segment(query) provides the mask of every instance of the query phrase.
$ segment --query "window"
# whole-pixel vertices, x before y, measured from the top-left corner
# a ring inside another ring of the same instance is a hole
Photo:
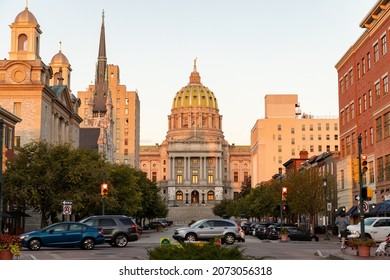
[[[382,79],[383,85],[383,94],[385,97],[388,93],[388,76],[386,76]]]
[[[338,141],[338,135],[336,133],[334,136],[334,140]]]
[[[213,184],[214,182],[214,178],[213,173],[215,172],[211,169],[209,169],[208,172],[208,182],[209,184]]]
[[[345,89],[348,89],[348,85],[349,87],[348,82],[348,76],[346,73],[344,78],[345,80]]]
[[[305,131],[305,124],[302,124],[302,131]]]
[[[157,172],[152,172],[152,180],[153,182],[157,182]]]
[[[382,51],[382,55],[385,55],[387,52],[387,42],[386,35],[384,35],[381,39]]]
[[[321,131],[321,123],[318,123],[318,131]]]
[[[238,172],[234,172],[234,176],[233,180],[234,182],[238,182]]]
[[[294,145],[295,145],[295,138],[292,138],[291,140],[291,144]]]
[[[377,159],[377,170],[378,178],[378,182],[382,182],[384,178],[384,166],[383,157],[381,157]]]
[[[371,68],[371,56],[369,51],[367,54],[367,62],[368,70],[372,69]]]
[[[313,124],[310,124],[310,131],[313,131]]]
[[[340,93],[343,93],[344,89],[343,83],[344,83],[343,79],[341,79],[340,82],[339,86],[340,90]]]
[[[129,98],[125,98],[125,105],[128,105],[129,103]]]
[[[341,125],[344,125],[345,124],[344,111],[343,109],[340,113],[340,119]]]
[[[127,136],[128,136],[128,128],[125,128],[124,131],[124,135]]]
[[[376,119],[376,140],[378,141],[382,140],[382,117],[380,117]]]
[[[377,62],[379,59],[379,50],[378,43],[375,43],[374,48],[374,62]]]
[[[125,125],[128,125],[129,123],[129,122],[128,118],[125,118],[124,121]]]
[[[278,140],[281,141],[282,140],[282,136],[280,135],[278,135]]]
[[[350,105],[350,109],[351,113],[350,111],[351,120],[354,119],[355,113],[355,108],[354,103],[353,101]]]
[[[345,189],[345,181],[344,174],[344,170],[340,170],[340,175],[341,183],[340,185],[341,189]]]
[[[358,100],[358,114],[360,115],[362,112],[362,101],[360,97]]]
[[[124,145],[127,146],[128,144],[128,138],[124,138]]]
[[[385,160],[384,173],[384,179],[388,181],[390,180],[390,154],[389,154],[385,156]]]
[[[193,169],[192,172],[192,183],[194,184],[198,184],[198,171],[197,169]]]
[[[20,136],[14,136],[14,147],[18,147],[19,148],[21,144],[20,140]]]
[[[357,66],[357,78],[360,79],[361,78],[361,74],[360,63],[358,63]]]
[[[179,201],[183,201],[183,192],[181,191],[177,191],[176,194],[176,200]]]
[[[280,145],[278,145],[278,152],[281,153],[282,151],[282,146]]]
[[[127,109],[126,107],[124,110],[125,115],[128,115],[129,111],[128,107]]]
[[[295,128],[291,128],[291,134],[295,134]]]
[[[27,36],[26,34],[20,34],[18,38],[18,51],[27,51],[28,47],[28,43]]]
[[[385,137],[389,137],[390,135],[390,112],[388,112],[384,114],[384,135]],[[390,181],[390,178],[388,178],[389,179]]]
[[[21,117],[21,102],[14,102],[13,110],[13,114],[19,117]]]
[[[373,90],[369,90],[369,107],[372,107],[373,102],[372,91]]]
[[[372,127],[370,129],[370,145],[373,145],[374,143],[374,131]]]
[[[310,152],[313,153],[314,151],[314,146],[312,145],[310,145]]]
[[[365,112],[367,109],[367,96],[365,93],[363,96],[363,104],[364,106],[363,107]]]
[[[244,172],[244,182],[249,182],[249,176],[248,172]]]
[[[306,139],[306,137],[303,133],[302,138],[302,140],[305,141]]]
[[[329,152],[330,152],[330,145],[326,145],[326,151]]]
[[[322,152],[322,145],[318,145],[318,152]]]
[[[326,134],[326,140],[329,141],[330,141],[330,135],[328,134]]]
[[[349,107],[348,105],[345,109],[346,115],[346,122],[348,123],[350,120],[350,112]]]
[[[314,139],[314,137],[312,133],[310,136],[310,140],[313,141]]]
[[[13,142],[14,136],[14,132],[12,128],[8,127],[9,128],[5,130],[5,146],[7,149],[11,149],[13,148],[14,140]]]
[[[330,123],[326,123],[326,130],[329,131],[330,129]]]
[[[339,151],[339,146],[337,145],[335,145],[335,151]]]
[[[349,77],[350,85],[353,85],[353,70],[352,68],[349,72]]]
[[[178,169],[177,171],[176,178],[177,184],[182,184],[183,182],[182,173],[182,169]]]
[[[380,84],[379,82],[375,84],[375,101],[379,101],[381,97],[380,88]]]
[[[366,62],[364,57],[362,60],[362,74],[363,76],[366,72]]]
[[[364,141],[365,147],[368,147],[369,143],[368,138],[368,132],[366,129],[364,132]]]
[[[281,131],[282,129],[282,128],[281,124],[278,124],[278,131]]]
[[[124,149],[124,155],[128,155],[128,149]]]
[[[322,135],[320,134],[318,134],[318,140],[322,140]]]
[[[338,123],[334,123],[334,130],[337,131],[338,129]]]

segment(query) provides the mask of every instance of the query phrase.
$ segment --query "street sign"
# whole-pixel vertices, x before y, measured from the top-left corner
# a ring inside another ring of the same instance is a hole
[[[384,198],[385,201],[389,201],[390,199],[390,195],[385,195]]]
[[[360,200],[360,196],[359,195],[355,195],[355,200],[358,201]]]
[[[369,213],[369,203],[367,201],[363,201],[363,212],[365,213]],[[358,213],[360,213],[360,203],[359,201],[357,207]]]
[[[63,214],[66,215],[71,215],[72,211],[72,205],[63,205]]]
[[[63,200],[62,203],[62,205],[72,205],[72,200]]]
[[[327,203],[327,211],[331,211],[332,209],[332,203]]]

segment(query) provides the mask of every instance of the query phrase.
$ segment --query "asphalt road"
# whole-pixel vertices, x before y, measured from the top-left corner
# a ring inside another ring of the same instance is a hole
[[[172,237],[175,226],[168,228],[161,232],[151,231],[144,231],[139,240],[135,242],[131,242],[124,248],[116,248],[106,244],[97,246],[92,250],[82,250],[78,248],[42,248],[38,251],[30,251],[24,248],[20,259],[51,260],[127,260],[135,259],[142,260],[148,260],[147,250],[160,246],[160,238],[170,238],[172,243],[176,242]],[[331,241],[325,241],[322,235],[319,242],[301,241],[291,241],[285,242],[264,240],[262,241],[252,236],[246,236],[246,242],[237,242],[232,246],[237,245],[244,250],[244,254],[251,257],[272,260],[321,260],[325,257],[318,255],[318,251],[324,251],[339,250],[340,245],[336,237],[331,236]]]

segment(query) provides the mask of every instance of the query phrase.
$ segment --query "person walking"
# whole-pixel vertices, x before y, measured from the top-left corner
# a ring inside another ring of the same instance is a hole
[[[347,226],[350,224],[349,219],[346,215],[345,212],[342,212],[341,215],[336,218],[335,224],[338,228],[341,238],[341,250],[345,250],[346,249],[345,242],[348,235]]]

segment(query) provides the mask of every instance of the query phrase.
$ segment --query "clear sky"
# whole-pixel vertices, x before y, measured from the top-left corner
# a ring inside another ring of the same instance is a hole
[[[113,0],[74,0],[58,1],[30,0],[27,7],[35,16],[41,28],[41,58],[47,65],[58,51],[62,41],[62,51],[68,58],[72,68],[71,89],[76,96],[78,91],[84,91],[94,80],[102,15],[105,10],[105,22],[107,57],[108,63],[120,66],[121,84],[127,85],[127,91],[138,90],[141,106],[141,145],[160,143],[165,139],[172,102],[176,92],[188,83],[193,66],[193,59],[197,57],[197,67],[204,85],[214,92],[219,104],[220,113],[223,117],[223,129],[226,140],[231,144],[250,145],[250,132],[257,119],[264,118],[264,95],[269,94],[298,94],[302,112],[319,116],[338,116],[337,72],[334,66],[364,31],[359,24],[378,0],[280,0],[276,1],[264,0]],[[8,58],[10,49],[10,25],[26,5],[26,0],[0,0],[0,58]]]

